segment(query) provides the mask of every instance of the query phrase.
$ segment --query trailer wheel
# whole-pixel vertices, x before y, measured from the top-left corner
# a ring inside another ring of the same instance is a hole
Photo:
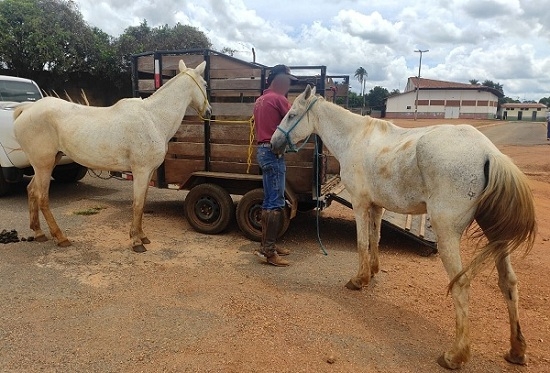
[[[236,217],[238,225],[245,237],[251,240],[259,242],[262,236],[261,221],[262,206],[264,195],[263,189],[259,188],[250,191],[245,194],[239,202],[236,209]],[[281,237],[287,230],[290,224],[290,213],[288,208],[285,208],[282,215],[282,222],[279,237]]]
[[[195,185],[189,192],[185,200],[184,207],[184,211],[187,219],[192,227],[200,233],[215,234],[222,232],[229,224],[234,213],[235,207],[232,199],[227,191],[223,188],[215,184],[206,184]]]

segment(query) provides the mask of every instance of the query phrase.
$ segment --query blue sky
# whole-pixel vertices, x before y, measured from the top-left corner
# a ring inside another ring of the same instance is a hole
[[[251,47],[255,48],[257,62],[267,65],[282,63],[290,65],[327,65],[329,74],[346,74],[352,77],[352,89],[358,92],[361,88],[352,75],[360,65],[368,71],[367,90],[375,86],[403,90],[408,77],[418,75],[419,56],[415,49],[430,49],[423,55],[421,77],[467,83],[471,79],[483,80],[489,79],[502,84],[506,95],[515,99],[538,101],[541,97],[550,97],[550,8],[532,0],[421,0],[412,2],[388,0],[351,1],[345,0],[319,0],[315,1],[219,0],[184,1],[180,0],[75,0],[85,20],[113,36],[121,34],[126,27],[139,24],[145,18],[151,26],[180,23],[193,25],[205,33],[217,51],[227,46],[238,51],[234,56],[248,61],[252,60]]]

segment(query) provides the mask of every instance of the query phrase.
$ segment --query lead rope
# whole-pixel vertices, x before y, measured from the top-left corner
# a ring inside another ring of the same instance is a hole
[[[316,230],[318,242],[322,252],[326,257],[328,254],[320,236],[320,216],[321,204],[319,196],[317,196],[316,203]],[[318,178],[319,172],[319,159],[317,159],[316,164],[316,193],[318,193],[320,187],[319,176]],[[315,141],[315,155],[319,154],[318,153],[318,143],[319,142]]]

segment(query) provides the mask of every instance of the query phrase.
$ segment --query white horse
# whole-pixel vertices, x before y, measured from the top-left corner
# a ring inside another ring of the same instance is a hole
[[[92,107],[80,105],[51,97],[44,98],[35,103],[18,107],[14,113],[15,122],[14,127],[15,135],[22,149],[27,155],[35,173],[27,189],[28,193],[30,216],[30,226],[37,241],[47,241],[46,236],[40,227],[38,208],[42,211],[51,233],[60,246],[69,246],[70,242],[59,228],[50,210],[48,192],[52,170],[63,153],[78,163],[91,169],[117,171],[131,171],[133,176],[133,218],[130,231],[133,250],[137,252],[147,251],[143,245],[150,243],[142,228],[143,210],[150,180],[154,171],[163,163],[167,150],[168,142],[178,129],[189,105],[202,114],[209,115],[211,108],[206,97],[206,84],[202,76],[207,62],[202,63],[194,69],[186,67],[184,61],[179,61],[179,73],[147,99],[133,98],[121,100],[111,107]]]
[[[315,95],[315,90],[308,86],[295,100],[290,110],[271,139],[272,149],[278,153],[284,152],[286,146],[294,147],[297,142],[313,133],[319,134],[329,151],[340,161],[342,181],[350,194],[357,227],[357,241],[360,261],[358,274],[347,283],[346,288],[357,290],[368,284],[370,279],[379,269],[378,246],[383,208],[399,213],[408,214],[428,213],[437,237],[440,256],[450,280],[448,288],[452,295],[456,313],[456,337],[453,346],[438,359],[439,364],[450,369],[460,368],[470,357],[468,306],[470,281],[486,259],[494,259],[499,276],[499,286],[505,298],[509,312],[511,333],[511,348],[505,357],[511,363],[526,364],[526,344],[519,325],[517,280],[510,261],[510,253],[524,244],[529,251],[534,243],[536,224],[532,193],[522,172],[482,134],[470,125],[444,125],[406,130],[386,121],[356,115]],[[474,237],[487,237],[480,251],[468,266],[463,270],[459,247],[462,234],[475,220],[479,226]]]

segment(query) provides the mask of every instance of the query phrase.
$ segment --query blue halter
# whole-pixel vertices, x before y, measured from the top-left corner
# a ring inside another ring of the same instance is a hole
[[[290,134],[293,129],[297,126],[302,119],[308,112],[315,103],[316,103],[318,99],[316,96],[313,101],[310,103],[305,111],[298,119],[290,128],[287,132],[279,126],[278,125],[277,130],[280,130],[285,136],[288,146],[288,150],[285,151],[288,152],[298,152],[308,141],[311,135],[312,134],[308,135],[304,142],[300,147],[296,148],[296,144],[293,144],[290,138]]]

